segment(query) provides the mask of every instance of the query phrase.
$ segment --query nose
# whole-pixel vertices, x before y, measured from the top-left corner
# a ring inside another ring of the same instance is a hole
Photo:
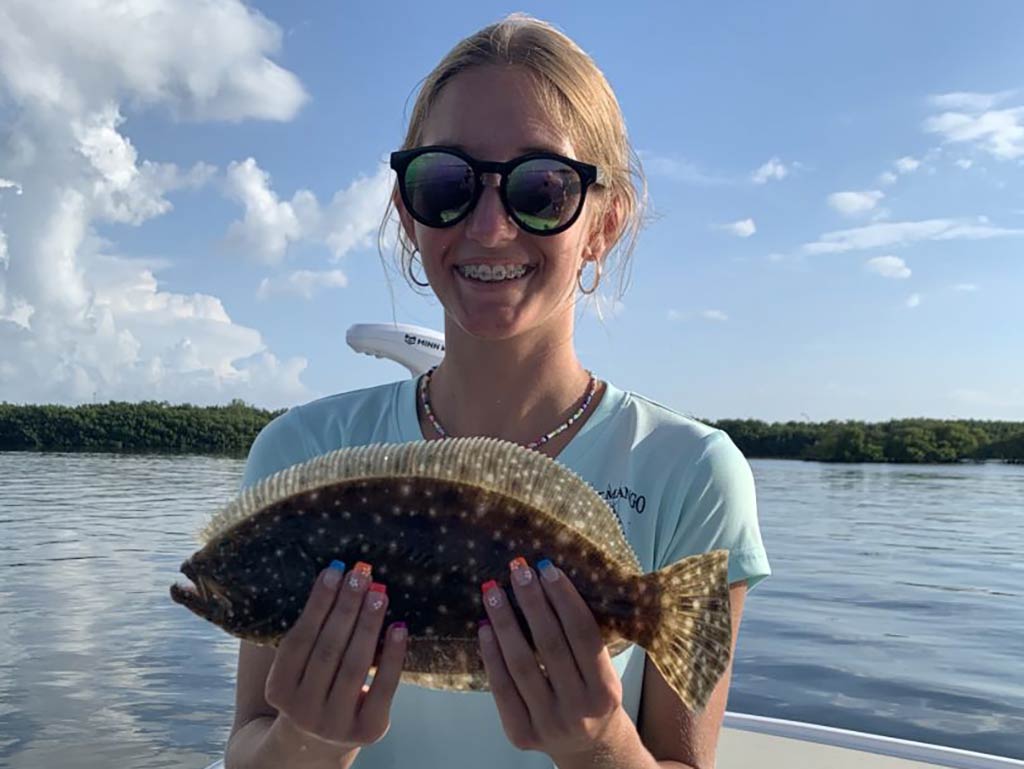
[[[500,198],[499,189],[499,178],[497,174],[482,174],[484,189],[476,206],[467,218],[466,236],[483,246],[490,248],[502,245],[515,238],[518,233],[518,228],[508,214]]]

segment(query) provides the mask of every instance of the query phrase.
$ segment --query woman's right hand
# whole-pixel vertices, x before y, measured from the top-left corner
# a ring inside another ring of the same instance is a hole
[[[407,645],[407,632],[395,639],[396,626],[392,625],[384,642],[377,671],[371,686],[364,692],[363,687],[376,653],[387,605],[386,592],[370,591],[370,566],[359,564],[346,574],[341,569],[329,567],[319,575],[300,617],[280,642],[266,681],[265,699],[291,727],[339,748],[350,750],[379,741],[388,732],[390,707],[399,681]]]

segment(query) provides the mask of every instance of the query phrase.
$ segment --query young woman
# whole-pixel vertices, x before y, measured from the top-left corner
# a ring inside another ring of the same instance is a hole
[[[644,202],[641,177],[614,94],[593,61],[569,39],[544,22],[516,14],[459,42],[423,82],[402,149],[392,156],[403,268],[410,270],[417,255],[429,286],[444,308],[446,353],[439,367],[420,378],[328,397],[288,411],[263,430],[251,449],[243,485],[337,447],[461,436],[489,436],[514,441],[556,458],[594,486],[612,504],[645,571],[654,571],[693,553],[728,548],[734,646],[747,590],[770,573],[758,526],[750,467],[727,435],[592,375],[574,353],[574,311],[578,298],[595,293],[618,251],[628,258]],[[543,654],[547,676],[540,670],[500,587],[489,591],[480,647],[492,691],[461,694],[398,684],[406,642],[400,627],[382,628],[387,596],[372,581],[372,564],[324,570],[299,620],[277,650],[240,644],[236,716],[226,756],[228,767],[551,767],[712,767],[731,676],[727,670],[703,712],[689,713],[638,646],[610,659],[592,615],[564,573],[518,562],[510,580]],[[363,687],[381,631],[387,632],[380,667],[371,687]]]

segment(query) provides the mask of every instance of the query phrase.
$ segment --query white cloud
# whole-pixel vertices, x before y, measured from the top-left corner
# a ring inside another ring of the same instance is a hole
[[[371,245],[389,196],[393,179],[390,169],[382,163],[373,176],[358,178],[345,189],[337,192],[326,207],[322,207],[313,193],[308,190],[298,190],[289,201],[281,201],[271,188],[269,174],[261,169],[253,158],[230,164],[227,173],[226,194],[246,207],[244,219],[230,224],[225,240],[230,247],[263,264],[278,264],[284,260],[290,243],[303,241],[327,245],[336,261],[354,249]]]
[[[864,191],[848,191],[833,193],[828,196],[828,204],[834,209],[842,214],[852,216],[861,214],[874,209],[880,200],[884,197],[884,193],[878,190],[868,190]]]
[[[953,286],[954,290],[962,292],[975,292],[979,290],[979,285],[972,283],[961,283]]]
[[[281,34],[278,27],[237,0],[62,0],[58,18],[49,4],[21,0],[6,3],[4,23],[0,25],[0,48],[4,53],[0,75],[12,100],[44,111],[48,109],[84,115],[102,105],[125,102],[135,106],[158,105],[181,117],[200,120],[291,119],[308,97],[296,77],[267,58],[280,48]]]
[[[47,4],[19,1],[5,3],[0,24],[0,98],[6,110],[5,133],[0,133],[0,180],[16,179],[22,194],[4,199],[4,257],[0,262],[0,397],[13,402],[74,402],[90,400],[153,398],[201,403],[240,397],[268,405],[284,405],[308,394],[299,378],[307,362],[299,356],[282,362],[268,350],[258,331],[234,323],[217,297],[160,290],[157,260],[128,259],[96,233],[97,222],[110,221],[135,226],[171,211],[170,193],[207,184],[216,169],[199,161],[189,169],[142,158],[122,130],[127,116],[142,109],[192,119],[290,119],[306,97],[296,77],[266,58],[279,46],[278,28],[236,0],[65,0],[56,16]]]
[[[990,94],[959,92],[932,97],[931,103],[938,108],[949,110],[925,119],[923,126],[926,131],[941,134],[947,143],[965,143],[1005,161],[1024,156],[1024,106],[994,110],[995,106],[1017,95],[1017,91],[1004,91]]]
[[[711,309],[688,313],[673,309],[669,309],[666,315],[667,320],[674,322],[696,318],[716,322],[724,322],[728,320],[727,314],[719,310]]]
[[[876,223],[858,228],[829,232],[822,235],[818,241],[806,244],[802,248],[802,252],[808,254],[837,253],[875,248],[882,248],[925,240],[983,239],[1024,235],[1024,229],[1010,229],[989,226],[983,223],[977,224],[967,220],[935,219],[915,222]]]
[[[713,186],[735,184],[735,180],[701,171],[694,163],[684,159],[660,154],[643,150],[638,151],[646,173],[653,175],[663,176],[682,183]]]
[[[347,276],[340,270],[317,271],[303,270],[297,270],[287,275],[274,278],[265,278],[261,281],[257,295],[259,299],[265,299],[274,294],[289,294],[299,296],[306,299],[311,299],[318,290],[332,288],[342,288],[348,285]]]
[[[895,163],[895,167],[900,174],[905,174],[910,173],[916,170],[920,167],[921,163],[920,161],[910,156],[905,156],[898,159]]]
[[[1005,101],[1015,95],[1018,91],[1009,90],[990,94],[966,92],[955,92],[933,96],[928,100],[932,105],[941,109],[958,110],[964,110],[974,112],[983,112]]]
[[[7,189],[13,189],[16,195],[21,195],[23,191],[20,185],[13,181],[1,178],[0,179],[0,190]]]
[[[866,263],[866,267],[869,271],[874,272],[884,277],[895,279],[905,279],[911,276],[911,271],[902,259],[894,256],[882,256],[869,259]]]
[[[730,231],[738,237],[747,238],[756,233],[756,226],[753,219],[749,218],[741,220],[721,226],[722,228]]]
[[[922,300],[922,296],[918,293],[914,293],[909,296],[906,301],[906,307],[911,308],[915,308],[920,305]]]
[[[955,161],[956,165],[962,169],[967,170],[971,168],[973,164],[973,160],[969,159],[962,158]]]
[[[897,175],[889,171],[881,173],[879,177],[879,182],[883,184],[890,185],[896,182],[898,179]]]
[[[754,184],[764,184],[771,179],[780,180],[784,178],[788,173],[788,169],[777,157],[773,157],[754,172],[751,177]]]

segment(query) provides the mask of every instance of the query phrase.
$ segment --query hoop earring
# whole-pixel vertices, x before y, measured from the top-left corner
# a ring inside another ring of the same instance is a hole
[[[596,259],[591,260],[595,265],[595,277],[593,285],[588,289],[584,289],[581,280],[585,264],[581,266],[577,274],[577,285],[582,294],[588,295],[593,294],[596,290],[599,284],[601,276],[601,265],[600,260]]]
[[[413,273],[413,263],[418,252],[418,249],[414,249],[411,254],[409,264],[408,273],[412,282],[421,287],[430,287],[429,281],[425,282],[420,282]]]

